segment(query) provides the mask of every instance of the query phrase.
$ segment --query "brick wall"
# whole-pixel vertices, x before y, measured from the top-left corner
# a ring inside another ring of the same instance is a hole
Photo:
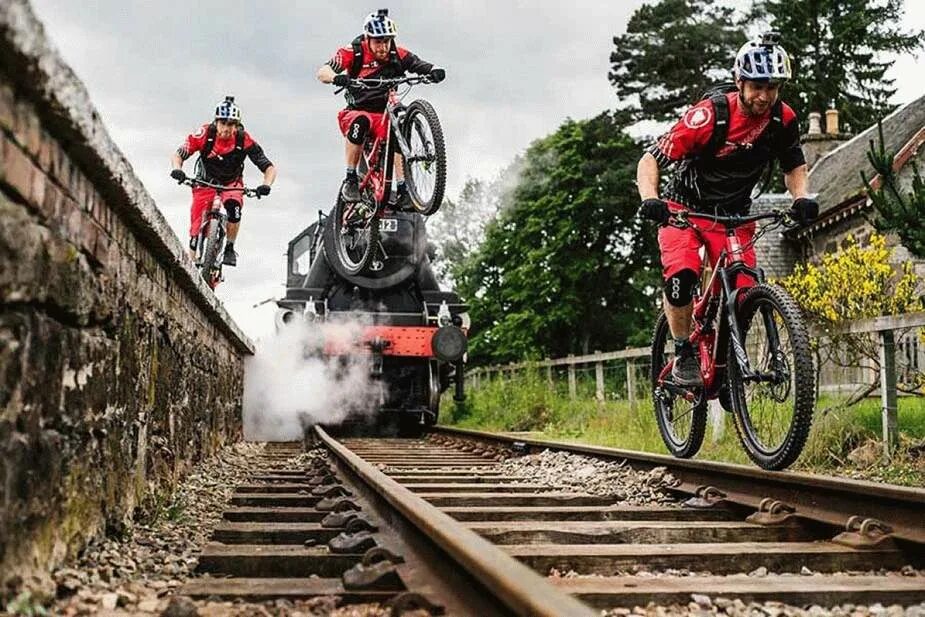
[[[153,510],[192,463],[240,435],[243,358],[253,347],[194,271],[180,243],[106,131],[85,90],[46,39],[42,27],[24,0],[0,2],[0,218],[0,563],[0,589],[9,576],[47,582],[49,569],[81,548],[92,537],[124,528],[136,516]]]

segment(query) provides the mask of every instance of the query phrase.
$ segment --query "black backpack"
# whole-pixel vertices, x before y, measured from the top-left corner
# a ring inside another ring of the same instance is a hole
[[[353,58],[350,66],[348,70],[348,75],[353,78],[358,77],[363,67],[363,53],[362,42],[365,35],[358,35],[352,42]],[[401,71],[401,63],[398,55],[398,51],[394,39],[390,43],[389,64],[400,73]]]
[[[734,82],[721,82],[705,90],[699,100],[710,100],[713,108],[715,120],[714,128],[709,141],[698,158],[715,158],[716,154],[727,144],[729,125],[729,106],[726,94],[733,92],[737,92],[738,88]],[[771,116],[767,131],[772,142],[783,127],[782,116],[783,104],[779,97],[771,109]],[[775,169],[775,160],[772,158],[766,168],[759,193],[759,195],[766,190],[772,179]]]

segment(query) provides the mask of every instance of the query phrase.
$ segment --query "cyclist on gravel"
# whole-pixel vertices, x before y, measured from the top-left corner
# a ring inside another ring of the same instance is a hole
[[[680,120],[642,156],[637,168],[637,183],[641,200],[640,215],[659,223],[658,239],[664,278],[664,309],[675,344],[676,359],[671,376],[679,385],[699,385],[702,378],[693,347],[689,340],[695,287],[699,285],[701,239],[694,230],[668,226],[670,213],[682,208],[722,215],[748,214],[752,193],[766,168],[776,159],[781,165],[786,186],[794,200],[789,214],[803,225],[818,216],[818,204],[807,194],[807,168],[799,139],[798,121],[793,110],[778,98],[781,86],[792,77],[790,57],[778,43],[776,33],[768,33],[760,39],[748,42],[738,52],[733,69],[735,84],[716,89],[686,111]],[[711,265],[715,264],[725,243],[725,227],[717,226],[701,234]],[[743,248],[742,259],[749,267],[756,267],[755,249],[750,243],[756,227],[753,223],[736,228],[736,233]],[[674,170],[662,200],[659,196],[660,169],[674,165]],[[744,286],[754,283],[743,275],[737,284]]]
[[[389,16],[386,8],[366,16],[363,26],[363,33],[355,38],[350,45],[339,49],[328,62],[318,69],[317,78],[323,83],[346,88],[347,107],[338,113],[339,127],[346,139],[346,176],[341,189],[341,196],[346,203],[360,201],[357,168],[367,133],[380,130],[383,112],[387,103],[386,90],[355,89],[348,86],[352,78],[372,79],[377,78],[388,79],[402,77],[407,72],[428,76],[435,84],[445,79],[445,70],[421,59],[406,49],[396,45],[395,39],[397,32],[396,24]],[[394,167],[398,190],[392,192],[393,206],[399,209],[407,207],[410,200],[404,180],[400,155],[396,153]]]
[[[263,184],[256,188],[258,196],[268,195],[277,174],[275,167],[264,153],[260,145],[245,131],[241,121],[241,113],[232,96],[228,96],[216,106],[214,122],[204,125],[188,136],[172,157],[171,177],[181,183],[187,178],[182,168],[183,162],[197,151],[200,155],[195,166],[196,179],[226,186],[243,188],[244,158],[248,157],[264,174]],[[223,256],[223,265],[236,266],[237,254],[234,249],[234,243],[239,230],[243,204],[243,195],[241,191],[227,191],[222,194],[227,215],[227,241]],[[206,187],[192,188],[192,196],[189,249],[191,258],[195,259],[198,238],[203,214],[212,204],[216,190]]]

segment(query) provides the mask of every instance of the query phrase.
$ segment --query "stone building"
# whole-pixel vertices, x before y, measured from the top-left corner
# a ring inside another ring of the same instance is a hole
[[[803,146],[810,168],[809,180],[810,192],[815,193],[820,204],[820,216],[813,224],[797,230],[768,234],[756,244],[759,263],[770,277],[783,277],[791,272],[795,264],[826,252],[835,251],[850,234],[863,242],[875,229],[868,219],[873,212],[861,177],[862,173],[869,178],[874,174],[867,157],[870,142],[878,143],[878,129],[875,124],[854,137],[840,131],[837,111],[829,110],[826,114],[826,131],[821,130],[819,114],[810,114],[810,132],[803,137]],[[921,147],[925,141],[925,95],[895,110],[882,121],[886,150],[895,153],[894,166],[901,186],[908,191],[913,177],[912,162],[917,161],[919,169],[925,172],[925,161]],[[756,211],[788,206],[791,198],[785,194],[768,194],[759,198],[754,205]],[[900,262],[912,258],[894,237],[890,243],[895,247],[893,259]],[[918,260],[916,268],[920,276],[925,275],[925,261]]]

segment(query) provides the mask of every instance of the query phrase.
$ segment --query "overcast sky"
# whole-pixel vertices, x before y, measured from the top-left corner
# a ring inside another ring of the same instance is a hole
[[[269,199],[246,201],[239,243],[239,267],[230,268],[218,293],[242,328],[255,339],[271,331],[275,304],[252,309],[254,303],[284,294],[284,253],[288,240],[331,206],[343,174],[343,144],[335,120],[344,100],[313,78],[317,68],[358,33],[365,15],[380,5],[323,1],[200,2],[101,0],[32,0],[54,43],[87,87],[110,132],[184,244],[188,234],[189,191],[168,179],[169,157],[187,134],[211,118],[216,102],[232,93],[242,108],[247,128],[280,170]],[[588,0],[513,2],[462,0],[423,2],[397,0],[387,3],[399,28],[399,44],[447,70],[446,82],[413,90],[412,97],[427,98],[437,107],[448,144],[449,194],[454,197],[467,177],[491,178],[533,140],[552,132],[566,117],[586,118],[617,104],[606,77],[613,35],[623,33],[628,17],[641,1]],[[907,28],[925,28],[925,2],[907,0]],[[925,93],[919,77],[900,82],[897,102],[905,102]],[[921,76],[921,61],[903,57],[894,68],[894,75]],[[260,173],[248,162],[247,185],[259,184]]]

